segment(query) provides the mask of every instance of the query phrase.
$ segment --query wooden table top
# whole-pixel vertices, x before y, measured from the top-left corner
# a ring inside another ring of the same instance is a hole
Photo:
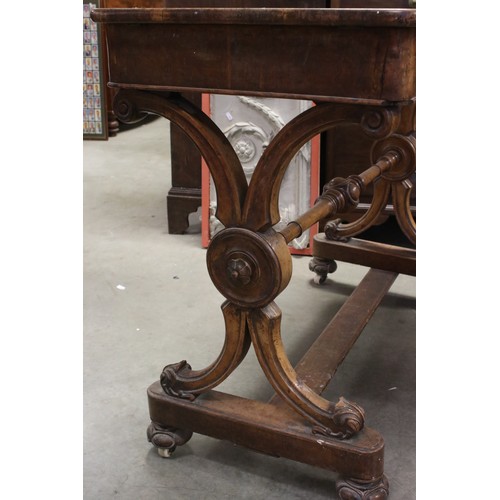
[[[106,26],[109,56],[110,85],[115,87],[184,92],[198,92],[308,99],[319,101],[356,101],[373,104],[384,104],[388,102],[408,102],[415,97],[416,10],[412,9],[299,9],[265,8],[131,8],[127,9],[94,9],[90,17]]]

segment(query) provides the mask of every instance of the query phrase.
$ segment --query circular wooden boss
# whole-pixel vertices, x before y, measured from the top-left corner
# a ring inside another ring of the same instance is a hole
[[[230,301],[241,307],[250,308],[263,307],[272,301],[287,285],[291,277],[292,265],[289,249],[284,239],[280,234],[273,231],[264,234],[256,233],[244,228],[229,228],[221,231],[214,237],[207,251],[207,265],[210,276],[217,289]]]

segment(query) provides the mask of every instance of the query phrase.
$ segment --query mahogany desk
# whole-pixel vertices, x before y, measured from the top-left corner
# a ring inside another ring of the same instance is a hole
[[[415,170],[415,142],[413,137],[415,82],[415,11],[411,9],[95,9],[92,18],[105,24],[109,55],[110,85],[118,89],[113,111],[123,122],[134,122],[151,113],[165,117],[184,130],[200,150],[210,170],[218,195],[217,217],[226,228],[214,237],[207,251],[207,267],[214,285],[227,299],[221,307],[226,327],[225,343],[219,357],[207,368],[193,371],[186,361],[165,366],[159,380],[148,388],[150,418],[148,438],[164,457],[197,432],[263,452],[339,472],[337,491],[341,499],[385,499],[389,492],[383,466],[384,441],[378,432],[364,425],[365,414],[361,406],[342,397],[335,403],[320,396],[399,272],[415,274],[415,251],[353,238],[373,224],[390,199],[402,230],[413,243],[417,232],[409,205],[410,179]],[[287,286],[293,273],[288,243],[319,220],[340,214],[314,242],[315,267],[321,279],[336,266],[332,258],[370,266],[366,276],[296,367],[292,367],[283,348],[280,329],[281,312],[274,300]],[[278,196],[281,182],[292,156],[314,135],[357,123],[373,141],[371,165],[360,165],[359,174],[329,181],[313,207],[278,233],[272,227],[279,221]],[[205,114],[179,94],[188,91],[308,99],[317,103],[286,125],[267,147],[248,186],[237,156],[225,136]],[[240,363],[252,344],[264,373],[277,394],[267,403],[246,399],[214,390]],[[374,186],[370,209],[354,222],[342,222],[341,214],[354,210],[366,186]]]

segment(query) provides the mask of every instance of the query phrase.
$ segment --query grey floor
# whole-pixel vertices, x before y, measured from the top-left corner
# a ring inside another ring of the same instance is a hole
[[[336,474],[284,459],[273,458],[197,434],[169,459],[161,458],[146,440],[146,429],[149,423],[146,388],[158,379],[164,365],[186,359],[193,368],[203,368],[214,360],[223,344],[223,321],[220,308],[223,298],[212,285],[207,272],[197,217],[193,215],[191,234],[168,235],[165,198],[170,186],[169,122],[160,119],[130,130],[123,131],[108,141],[84,141],[84,498],[88,500],[231,499],[334,499]],[[384,434],[386,445],[385,467],[393,500],[410,500],[416,498],[415,446],[415,278],[400,275],[325,393],[328,398],[336,400],[341,395],[362,405],[366,412],[366,423]],[[308,267],[309,257],[293,257],[294,273],[289,287],[275,300],[283,312],[283,337],[290,360],[296,362],[317,333],[325,326],[366,272],[364,267],[341,263],[336,273],[321,287],[314,285]],[[218,389],[223,391],[265,401],[272,393],[252,350],[243,363]]]

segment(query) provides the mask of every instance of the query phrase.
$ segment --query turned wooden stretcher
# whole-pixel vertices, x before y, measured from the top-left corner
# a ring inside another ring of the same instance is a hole
[[[160,379],[148,388],[150,418],[149,439],[165,457],[196,432],[341,473],[336,487],[340,498],[384,498],[389,494],[383,466],[384,441],[380,434],[364,425],[364,411],[358,404],[342,398],[333,403],[320,396],[398,274],[415,274],[415,251],[353,238],[371,226],[390,201],[403,233],[415,244],[416,226],[409,206],[410,180],[415,171],[414,113],[415,107],[415,10],[411,9],[94,9],[91,18],[105,25],[109,54],[110,85],[118,89],[113,108],[120,121],[134,122],[151,113],[163,116],[183,129],[199,148],[211,172],[218,196],[217,217],[226,228],[214,237],[207,251],[207,266],[213,283],[227,300],[221,307],[226,327],[225,344],[218,358],[204,370],[193,370],[186,361],[165,366]],[[312,268],[322,279],[335,268],[334,260],[354,262],[372,268],[295,369],[291,365],[283,348],[280,331],[281,311],[273,300],[286,288],[293,273],[288,243],[314,224],[326,218],[331,219],[324,232],[315,238]],[[278,197],[281,182],[291,159],[303,145],[317,134],[347,124],[358,124],[373,141],[371,165],[360,165],[359,173],[329,181],[313,207],[278,233],[272,227],[279,222]],[[205,114],[179,95],[184,91],[310,99],[317,103],[286,125],[265,150],[248,186],[240,162],[225,136]],[[266,404],[213,390],[242,362],[251,344],[276,395]],[[369,209],[354,222],[343,223],[340,215],[356,208],[362,191],[373,184],[373,199]]]

